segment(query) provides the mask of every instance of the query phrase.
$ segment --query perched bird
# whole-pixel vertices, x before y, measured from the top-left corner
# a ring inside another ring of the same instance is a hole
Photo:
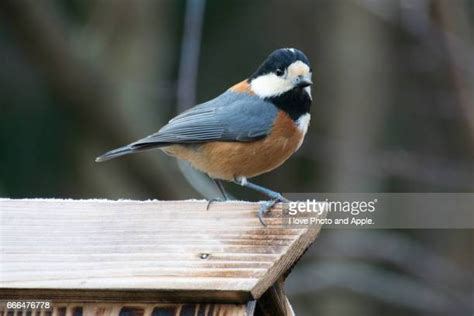
[[[310,89],[312,72],[308,58],[299,50],[292,48],[286,48],[273,51],[250,77],[235,85],[217,97],[209,101],[195,106],[172,119],[156,133],[125,146],[108,152],[97,158],[97,163],[121,156],[152,149],[159,148],[167,154],[187,161],[195,168],[205,173],[214,180],[224,198],[228,198],[220,180],[233,182],[267,195],[271,200],[262,204],[258,216],[264,226],[262,216],[278,202],[289,202],[281,194],[250,182],[246,179],[266,173],[282,165],[301,145],[309,125],[312,99]]]

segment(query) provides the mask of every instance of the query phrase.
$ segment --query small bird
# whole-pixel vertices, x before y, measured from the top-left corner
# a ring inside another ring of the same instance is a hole
[[[261,204],[258,216],[261,223],[265,225],[262,216],[278,202],[290,202],[280,194],[248,181],[247,179],[266,173],[280,166],[301,146],[310,122],[312,71],[308,58],[299,50],[292,48],[274,50],[250,77],[232,86],[226,91],[212,100],[195,106],[173,118],[157,132],[130,144],[110,151],[97,158],[97,163],[114,158],[151,149],[159,148],[167,154],[187,161],[196,169],[206,174],[213,179],[226,201],[227,196],[221,181],[229,181],[257,191],[272,199]]]

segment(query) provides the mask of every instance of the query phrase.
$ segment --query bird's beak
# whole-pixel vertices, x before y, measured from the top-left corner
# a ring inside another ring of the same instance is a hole
[[[295,87],[302,88],[308,87],[309,86],[313,84],[313,83],[309,77],[299,76],[295,79]]]

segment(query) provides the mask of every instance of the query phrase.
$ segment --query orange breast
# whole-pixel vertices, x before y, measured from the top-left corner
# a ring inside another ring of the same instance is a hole
[[[263,139],[251,142],[224,142],[220,141],[207,143],[197,146],[191,146],[175,145],[163,148],[166,153],[188,161],[197,169],[202,171],[214,178],[231,181],[239,176],[250,178],[270,171],[278,167],[286,161],[299,147],[304,137],[304,133],[298,129],[293,120],[284,112],[280,112],[275,120],[271,133]]]

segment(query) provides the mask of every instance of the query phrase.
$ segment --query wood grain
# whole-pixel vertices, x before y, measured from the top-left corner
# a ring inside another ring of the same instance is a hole
[[[32,313],[32,315],[45,316],[49,315],[54,316],[156,316],[193,316],[197,315],[202,316],[218,316],[222,315],[231,316],[249,316],[253,315],[253,310],[249,309],[245,304],[140,304],[118,303],[107,304],[101,303],[73,304],[69,303],[56,302],[51,310]],[[27,314],[17,310],[16,313],[11,312],[11,315],[20,316]],[[0,315],[10,315],[4,310],[0,306]]]
[[[280,205],[266,216],[267,228],[261,225],[256,216],[259,204],[238,202],[213,203],[210,210],[206,210],[206,201],[159,201],[53,200],[18,200],[0,199],[0,259],[0,298],[22,297],[58,299],[65,301],[102,300],[106,301],[123,300],[157,302],[221,302],[244,303],[251,299],[257,299],[294,264],[315,239],[321,228],[317,226],[301,227],[286,227],[282,225],[282,211]]]

